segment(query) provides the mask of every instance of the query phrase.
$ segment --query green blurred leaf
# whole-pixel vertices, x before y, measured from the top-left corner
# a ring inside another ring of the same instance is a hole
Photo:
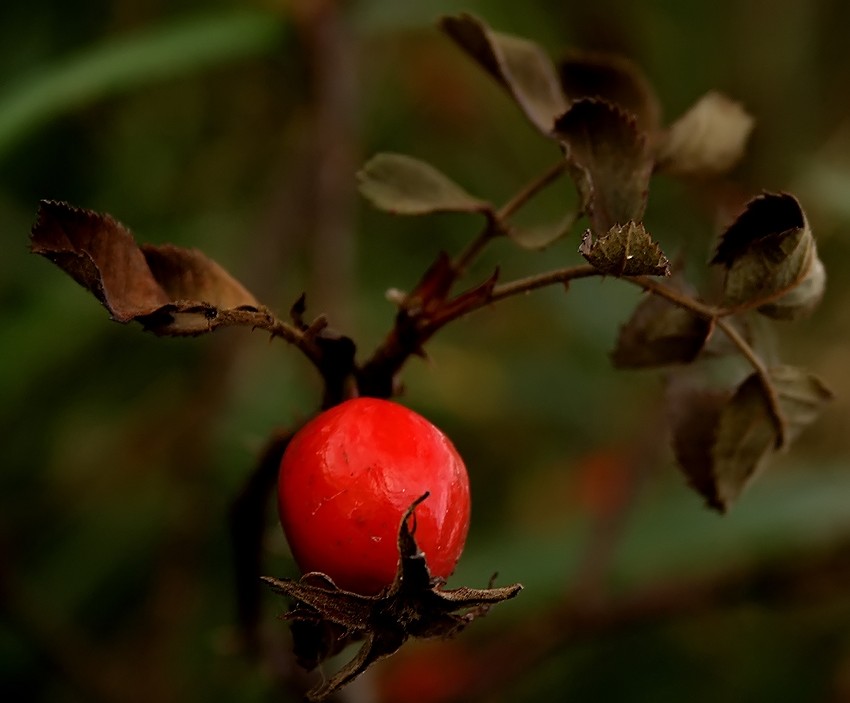
[[[497,80],[510,94],[526,116],[542,134],[550,137],[555,118],[566,110],[567,102],[562,92],[555,69],[549,57],[540,46],[529,40],[493,31],[483,20],[466,13],[441,18],[439,26],[455,43]]]
[[[377,208],[394,214],[411,215],[422,215],[437,212],[455,212],[486,213],[491,211],[491,205],[471,195],[453,181],[428,163],[403,154],[381,153],[371,158],[357,174],[360,192]]]
[[[0,158],[24,136],[55,117],[109,95],[133,90],[148,83],[169,79],[224,63],[272,51],[279,43],[283,32],[280,17],[274,14],[238,10],[202,16],[171,23],[113,41],[67,57],[30,75],[22,76],[0,96]]]
[[[847,509],[847,496],[850,492],[850,475],[844,463],[814,465],[801,463],[751,487],[745,510],[732,511],[721,519],[713,512],[694,509],[693,499],[682,488],[667,481],[660,466],[650,489],[642,494],[612,566],[612,581],[625,589],[681,577],[683,563],[694,578],[734,568],[746,568],[769,558],[781,558],[834,543],[850,536],[850,513]],[[482,581],[498,567],[501,580],[510,581],[522,578],[525,595],[500,617],[519,616],[552,602],[562,602],[564,586],[574,580],[590,535],[588,514],[564,509],[561,521],[545,532],[527,534],[513,524],[469,544],[451,581],[457,583]]]

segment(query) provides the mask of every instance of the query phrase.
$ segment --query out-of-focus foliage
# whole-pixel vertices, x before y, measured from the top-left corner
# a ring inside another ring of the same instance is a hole
[[[302,4],[124,0],[86,4],[38,0],[0,8],[0,349],[0,438],[0,698],[12,700],[286,700],[271,667],[258,667],[236,651],[226,512],[269,432],[311,414],[318,402],[318,379],[294,350],[259,333],[228,329],[200,339],[160,339],[112,322],[84,291],[25,249],[39,199],[65,200],[116,215],[144,241],[201,248],[282,313],[306,289],[308,307],[368,349],[388,330],[394,311],[383,295],[388,288],[410,289],[439,249],[458,251],[476,231],[475,219],[458,213],[396,219],[360,206],[334,241],[315,236],[326,213],[312,198],[325,187],[312,167],[327,140],[328,121],[315,110],[318,60]],[[798,564],[850,541],[850,376],[845,373],[850,343],[850,242],[850,65],[841,61],[850,7],[830,0],[763,2],[643,3],[481,0],[420,3],[365,0],[347,3],[343,18],[355,88],[338,125],[360,162],[375,152],[403,152],[427,160],[477,196],[498,204],[552,162],[553,151],[491,80],[476,70],[432,23],[440,12],[472,11],[503,31],[535,38],[547,47],[623,52],[642,66],[659,91],[665,115],[678,116],[712,87],[734,97],[757,119],[752,144],[732,181],[705,193],[660,177],[647,206],[646,226],[672,256],[677,245],[710,256],[718,233],[757,189],[794,191],[804,206],[830,281],[817,315],[778,332],[787,362],[801,362],[829,382],[839,398],[795,446],[794,452],[725,519],[706,512],[673,469],[655,375],[613,370],[608,355],[638,296],[616,282],[592,280],[506,302],[445,329],[429,345],[430,360],[409,365],[405,400],[452,435],[470,468],[474,505],[472,530],[458,582],[523,581],[526,591],[456,643],[473,649],[565,600],[620,594],[775,562]],[[756,588],[736,601],[567,643],[505,688],[504,700],[542,700],[566,693],[577,700],[840,700],[850,694],[850,589],[832,586],[835,576],[817,573],[778,601]],[[505,278],[579,261],[577,240],[566,238],[539,254],[497,242],[471,273],[483,278],[499,263]],[[274,515],[268,512],[267,573],[295,575]],[[560,183],[519,226],[549,222],[574,195]],[[382,665],[366,688],[385,690],[405,672],[402,659]],[[263,629],[287,643],[271,597]],[[332,249],[337,259],[333,283],[314,264]],[[606,530],[622,533],[606,557]],[[618,508],[637,490],[631,509]]]

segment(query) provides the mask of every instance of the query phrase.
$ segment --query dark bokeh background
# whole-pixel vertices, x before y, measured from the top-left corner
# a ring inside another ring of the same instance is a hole
[[[311,312],[324,312],[367,353],[388,329],[394,312],[383,291],[410,288],[439,249],[458,251],[480,225],[468,217],[395,218],[368,210],[354,195],[353,171],[373,151],[399,151],[429,160],[475,193],[500,202],[558,158],[500,91],[432,27],[439,13],[472,10],[502,31],[533,37],[555,54],[567,46],[620,51],[640,63],[657,88],[669,120],[712,87],[741,100],[759,121],[746,159],[733,176],[737,192],[787,189],[799,196],[809,216],[830,276],[827,297],[814,319],[775,327],[781,357],[822,375],[839,396],[824,418],[723,519],[706,511],[672,466],[658,375],[613,371],[606,355],[638,295],[617,282],[592,280],[503,303],[444,330],[429,346],[431,361],[409,364],[405,402],[430,417],[452,437],[468,461],[474,496],[474,526],[455,582],[483,586],[493,571],[528,588],[520,597],[449,645],[410,648],[358,684],[349,700],[439,701],[470,696],[468,680],[497,667],[472,656],[504,641],[504,656],[540,635],[536,662],[476,690],[487,700],[704,701],[841,701],[850,698],[850,588],[841,556],[850,542],[850,373],[850,286],[850,62],[845,61],[850,5],[839,0],[576,2],[498,0],[414,2],[359,0],[321,20],[312,13],[320,2],[30,1],[0,8],[0,458],[0,699],[42,701],[287,701],[286,662],[246,659],[237,646],[226,513],[270,431],[307,417],[318,406],[319,380],[295,350],[242,329],[189,340],[158,339],[109,322],[103,309],[58,269],[27,253],[27,237],[39,198],[58,199],[114,214],[143,240],[201,247],[281,313],[306,289]],[[647,222],[668,250],[687,253],[698,276],[720,222],[706,199],[682,184],[659,177],[651,194]],[[573,238],[535,255],[498,242],[471,273],[482,278],[499,262],[506,278],[579,262]],[[548,613],[591,608],[609,597],[636,610],[544,633]],[[267,573],[295,574],[272,509],[265,548]],[[562,183],[528,217],[549,220],[575,197]],[[281,604],[268,595],[263,627],[270,639],[285,638]]]

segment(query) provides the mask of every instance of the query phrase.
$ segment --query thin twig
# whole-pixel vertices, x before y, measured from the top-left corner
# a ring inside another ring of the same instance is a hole
[[[567,164],[566,160],[562,159],[528,184],[515,195],[501,208],[496,212],[496,217],[499,221],[503,221],[513,215],[533,197],[549,185],[553,183],[565,172]]]
[[[559,178],[566,170],[566,160],[560,160],[521,189],[497,211],[489,215],[487,224],[482,230],[455,259],[452,266],[458,278],[466,271],[472,262],[492,239],[507,231],[507,220],[536,195]]]
[[[786,446],[788,441],[788,433],[787,422],[783,415],[778,395],[766,366],[750,345],[728,320],[726,310],[707,305],[650,277],[641,276],[623,279],[638,285],[646,291],[664,298],[670,302],[703,318],[710,321],[720,329],[735,346],[755,371],[762,387],[777,433],[776,448],[780,449]]]
[[[501,230],[494,214],[490,211],[487,223],[477,236],[465,247],[452,263],[452,269],[456,278],[460,278],[465,273],[468,268],[490,241],[501,234]]]
[[[486,295],[470,297],[466,304],[447,307],[433,315],[431,320],[422,326],[422,343],[445,325],[470,313],[510,297],[528,293],[534,290],[556,284],[567,285],[573,280],[604,275],[600,270],[588,264],[553,271],[516,280],[500,286],[493,286],[492,290]]]
[[[604,276],[603,272],[589,264],[585,264],[535,275],[520,279],[504,284],[495,286],[487,302],[489,304],[510,297],[555,284],[567,284],[574,280],[591,277]]]
[[[640,287],[646,291],[657,295],[682,308],[686,309],[707,320],[714,321],[723,315],[725,311],[703,303],[654,278],[647,276],[635,276],[633,277],[623,277],[623,279]]]
[[[245,326],[266,331],[274,337],[279,337],[299,349],[317,369],[327,382],[327,361],[325,352],[317,341],[318,336],[327,326],[327,320],[322,316],[318,317],[314,322],[303,330],[296,326],[278,318],[268,308],[241,308],[217,311],[214,322],[215,326]]]
[[[733,343],[754,369],[761,384],[777,433],[776,448],[781,449],[788,445],[788,431],[787,422],[782,411],[778,395],[767,368],[752,348],[728,320],[724,318],[714,320],[716,324]]]

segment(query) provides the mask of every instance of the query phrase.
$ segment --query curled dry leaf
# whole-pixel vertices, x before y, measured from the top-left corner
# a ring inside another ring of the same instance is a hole
[[[655,295],[649,294],[640,303],[626,324],[621,328],[612,357],[613,364],[619,368],[645,368],[693,362],[704,347],[713,327],[712,322]],[[681,282],[676,288],[683,288]]]
[[[703,495],[709,506],[724,513],[764,467],[766,461],[776,452],[777,428],[763,381],[755,372],[745,380],[730,397],[715,393],[699,392],[692,394],[685,403],[680,399],[675,410],[679,418],[674,428],[674,446],[678,460],[692,485]],[[832,395],[819,379],[801,369],[788,366],[779,366],[769,370],[769,380],[780,410],[789,442],[794,439],[815,420]]]
[[[339,589],[328,576],[318,573],[307,574],[298,581],[262,577],[274,591],[291,599],[295,603],[284,617],[292,622],[296,648],[300,661],[311,668],[339,649],[342,643],[362,638],[365,642],[355,657],[336,674],[310,691],[307,696],[310,701],[321,701],[351,682],[376,662],[393,654],[411,637],[426,638],[451,637],[488,611],[491,606],[515,597],[523,587],[518,584],[500,588],[475,589],[465,588],[445,590],[441,581],[431,577],[424,554],[415,543],[415,507],[428,497],[427,493],[412,504],[401,520],[398,541],[400,559],[395,581],[376,596],[366,596]],[[408,524],[412,519],[414,526],[412,530]]]
[[[489,213],[492,205],[473,196],[430,164],[406,155],[390,153],[380,153],[371,158],[357,174],[360,192],[377,208],[391,213],[405,215],[420,215],[438,212],[454,212]]]
[[[557,65],[563,91],[570,101],[586,98],[598,98],[618,106],[624,111],[634,116],[640,129],[649,135],[654,134],[659,128],[661,113],[659,102],[652,86],[640,68],[627,58],[617,55],[598,52],[571,51]]]
[[[225,325],[258,325],[271,322],[271,316],[240,283],[219,265],[199,251],[168,245],[138,245],[129,230],[111,216],[73,207],[65,203],[42,200],[31,236],[31,250],[52,261],[93,294],[106,308],[114,320],[124,323],[135,320],[157,334],[172,335],[192,335],[204,333]]]
[[[439,27],[465,52],[505,88],[526,116],[541,133],[549,138],[555,118],[566,110],[567,102],[562,92],[556,71],[549,57],[541,47],[530,40],[494,31],[482,20],[470,14],[462,13],[457,15],[441,17]]]
[[[579,250],[581,254],[588,262],[607,275],[620,276],[636,276],[641,275],[670,276],[670,265],[669,261],[641,223],[629,222],[623,225],[614,225],[605,236],[595,238],[590,229],[585,232]]]
[[[809,311],[816,305],[823,293],[825,275],[819,262],[813,236],[798,201],[792,195],[766,193],[751,200],[744,211],[726,230],[722,236],[712,263],[725,266],[726,270],[723,289],[723,305],[734,311],[756,308],[768,315],[789,318]],[[794,296],[786,297],[798,288]]]
[[[555,123],[555,134],[564,146],[566,158],[582,199],[583,210],[587,215],[594,235],[605,235],[615,225],[641,221],[645,209],[652,164],[647,147],[645,135],[638,129],[634,118],[615,105],[595,99],[583,99],[575,102]]]
[[[671,173],[686,175],[711,175],[724,173],[733,167],[741,158],[754,125],[754,120],[739,103],[716,91],[711,91],[702,97],[686,112],[673,123],[663,135],[658,145],[656,159],[659,168]]]
[[[812,313],[819,304],[825,291],[826,281],[826,272],[823,264],[814,249],[814,258],[808,272],[801,282],[787,293],[772,302],[759,307],[757,311],[773,319],[786,320],[794,320],[806,317]]]

